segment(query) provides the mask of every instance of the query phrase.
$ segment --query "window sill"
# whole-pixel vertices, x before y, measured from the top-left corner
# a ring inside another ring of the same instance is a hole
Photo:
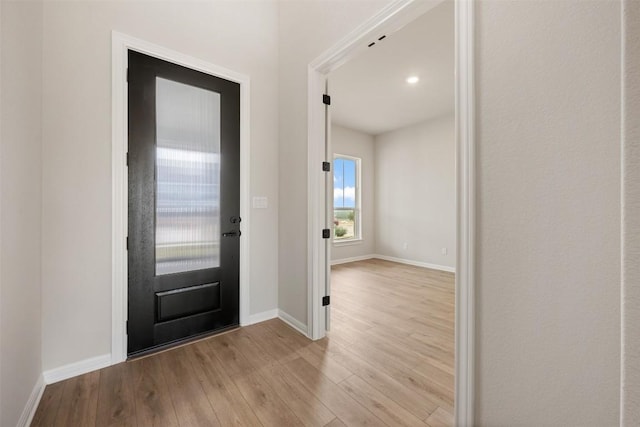
[[[346,246],[362,244],[363,243],[363,239],[361,238],[357,238],[359,239],[352,239],[341,241],[333,241],[333,245],[338,247],[341,246]]]

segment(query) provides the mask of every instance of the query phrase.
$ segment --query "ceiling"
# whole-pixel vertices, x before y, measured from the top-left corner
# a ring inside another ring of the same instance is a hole
[[[447,0],[427,12],[395,33],[389,35],[330,74],[329,79],[333,123],[374,135],[397,129],[454,111],[454,4],[452,0]],[[421,79],[414,86],[406,82],[407,77],[414,75]]]

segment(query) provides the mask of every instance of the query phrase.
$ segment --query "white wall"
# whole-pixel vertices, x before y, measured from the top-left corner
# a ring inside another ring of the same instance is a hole
[[[16,426],[40,375],[42,366],[41,357],[41,198],[42,194],[41,171],[42,134],[41,95],[42,60],[41,56],[42,36],[42,2],[6,2],[0,2],[1,17],[1,55],[0,88],[2,107],[0,118],[0,285],[0,426]]]
[[[308,221],[307,194],[307,82],[308,64],[314,59],[387,4],[388,0],[334,1],[315,0],[311,1],[284,1],[279,4],[279,108],[280,115],[279,128],[279,157],[287,160],[287,167],[281,167],[279,177],[280,228],[279,243],[279,284],[278,307],[303,324],[307,325],[307,225]]]
[[[111,31],[116,30],[248,75],[251,79],[251,194],[269,197],[269,209],[251,210],[251,234],[242,236],[251,240],[251,313],[257,313],[277,308],[278,224],[278,49],[277,4],[269,1],[147,2],[128,1],[114,2],[70,2],[46,2],[44,9],[43,106],[44,155],[43,174],[43,353],[45,370],[110,352],[111,330]]]
[[[619,411],[620,325],[620,11],[618,2],[507,2],[490,0],[477,3],[478,166],[477,353],[477,425],[618,425]],[[44,134],[42,247],[44,368],[50,368],[110,351],[110,32],[113,28],[252,75],[252,193],[270,196],[270,209],[252,213],[252,249],[254,293],[253,312],[275,307],[278,256],[275,241],[279,240],[280,276],[278,305],[306,324],[306,236],[307,214],[306,171],[306,79],[308,62],[388,2],[384,1],[340,2],[282,2],[278,40],[276,11],[271,3],[211,3],[50,2],[44,9]],[[37,5],[30,5],[19,20],[20,6],[2,2],[2,21],[1,220],[0,307],[2,425],[13,425],[40,370],[38,346],[39,316],[37,309],[39,268],[24,255],[38,254],[38,193],[39,131],[38,118],[39,34]],[[278,134],[279,122],[279,157],[288,161],[277,182],[273,172]],[[638,405],[627,405],[628,426],[636,420]],[[632,311],[625,319],[634,329],[626,333],[631,337],[639,319]],[[5,393],[19,379],[24,388]],[[627,194],[637,198],[635,187],[626,187]],[[637,394],[639,387],[630,381],[628,390]],[[626,107],[639,105],[634,95]],[[636,251],[626,261],[638,263]],[[637,14],[626,17],[636,23]]]
[[[477,3],[477,195],[478,199],[476,292],[477,300],[477,391],[477,424],[488,426],[613,426],[619,423],[620,340],[620,2],[585,2],[572,0],[553,2],[522,2],[484,1]]]
[[[375,140],[376,156],[375,178],[376,232],[376,253],[382,255],[455,269],[456,249],[455,123],[453,113],[447,115],[376,136]],[[442,247],[447,249],[447,255],[442,254]]]
[[[370,255],[375,253],[375,242],[376,236],[374,227],[375,219],[375,210],[374,197],[375,189],[374,176],[375,160],[374,137],[368,134],[341,126],[333,124],[331,128],[332,149],[334,153],[361,158],[361,202],[362,240],[345,244],[333,243],[331,251],[331,260],[339,260]]]
[[[624,228],[623,243],[624,256],[623,263],[623,362],[622,426],[629,427],[636,425],[640,417],[640,337],[638,330],[640,323],[640,148],[640,26],[640,1],[625,1],[624,19],[625,31],[623,39],[625,44],[624,59],[624,85],[625,97],[624,101],[623,178],[624,182],[623,193],[624,201],[623,224]]]

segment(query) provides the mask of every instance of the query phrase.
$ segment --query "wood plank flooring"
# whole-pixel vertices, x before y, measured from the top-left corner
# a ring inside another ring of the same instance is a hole
[[[335,266],[332,272],[332,330],[325,339],[313,343],[278,319],[246,327],[148,357],[127,362],[47,386],[31,426],[332,426],[452,426],[454,373],[454,274],[378,260],[369,260]]]

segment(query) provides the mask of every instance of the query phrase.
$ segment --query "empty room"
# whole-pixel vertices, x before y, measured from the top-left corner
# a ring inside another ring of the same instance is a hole
[[[348,61],[329,75],[331,133],[330,142],[333,155],[333,239],[331,247],[331,290],[329,347],[358,368],[354,377],[346,380],[345,385],[359,389],[366,383],[366,369],[375,369],[388,383],[382,390],[398,417],[393,423],[419,425],[424,421],[431,425],[452,425],[454,403],[454,319],[456,220],[454,75],[454,2],[446,1],[427,11],[395,32],[381,35],[364,52]]]

